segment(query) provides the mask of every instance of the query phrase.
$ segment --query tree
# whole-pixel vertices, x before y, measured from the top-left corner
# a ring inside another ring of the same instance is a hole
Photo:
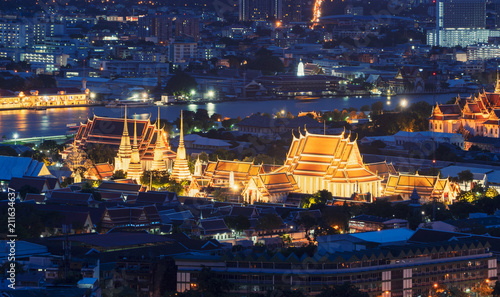
[[[179,72],[168,80],[166,86],[164,90],[174,95],[186,95],[190,94],[192,90],[197,90],[198,85],[195,79],[189,75],[184,72]]]
[[[332,193],[327,190],[321,190],[314,194],[314,195],[303,198],[301,202],[301,207],[304,208],[309,208],[313,206],[314,205],[320,206],[320,207],[325,205],[328,200],[332,200],[334,198],[333,197]]]
[[[229,228],[238,232],[239,233],[250,228],[251,227],[250,222],[248,218],[242,215],[239,215],[235,217],[228,216],[224,218],[224,220],[226,224]]]
[[[318,223],[316,219],[312,214],[308,213],[303,213],[300,218],[297,222],[298,225],[302,227],[306,230],[310,230],[314,227],[318,225]]]
[[[360,109],[360,111],[367,112],[365,111],[370,111],[370,106],[368,105],[363,105]]]
[[[494,290],[489,285],[489,280],[487,280],[481,282],[478,287],[475,288],[471,291],[478,293],[479,296],[491,296],[491,295]]]
[[[364,292],[362,292],[355,286],[349,282],[345,282],[344,284],[340,285],[335,285],[331,287],[325,287],[319,295],[316,296],[321,297],[328,297],[332,296],[339,297],[369,297],[368,293]]]
[[[202,295],[204,297],[220,297],[227,296],[227,292],[234,287],[232,283],[225,279],[219,278],[216,274],[212,272],[210,268],[203,267],[197,278],[198,286],[198,290]]]
[[[24,185],[19,189],[19,193],[21,198],[24,199],[28,193],[35,194],[40,194],[40,190],[32,186],[28,185]]]
[[[154,188],[163,188],[167,186],[170,180],[169,181],[169,176],[167,172],[165,171],[159,171],[155,170],[153,171],[144,171],[140,178],[140,183],[143,185],[148,185],[149,187],[150,183]]]
[[[111,165],[114,161],[115,156],[116,158],[116,153],[110,146],[99,144],[89,144],[85,150],[85,152],[89,160],[91,160],[93,164],[106,163],[110,163]]]
[[[495,285],[492,292],[493,297],[500,297],[500,281],[497,281],[495,284]]]
[[[127,173],[122,170],[118,170],[114,172],[111,179],[113,180],[120,179],[125,179],[127,177]]]
[[[279,216],[273,213],[269,213],[262,216],[258,219],[257,224],[257,228],[262,230],[271,231],[275,229],[280,227],[283,223],[283,222]]]
[[[371,105],[371,109],[374,114],[381,114],[381,113],[383,110],[384,106],[382,101],[378,101],[376,102]]]
[[[274,74],[278,72],[284,72],[284,65],[282,61],[277,57],[272,55],[272,52],[264,48],[262,48],[256,52],[256,58],[248,63],[248,68],[262,71],[265,74]]]
[[[496,189],[490,187],[486,190],[485,197],[492,198],[498,196],[499,194]]]
[[[469,170],[465,170],[458,173],[458,180],[465,183],[470,182],[470,184],[469,188],[471,188],[471,184],[474,178],[473,173]]]

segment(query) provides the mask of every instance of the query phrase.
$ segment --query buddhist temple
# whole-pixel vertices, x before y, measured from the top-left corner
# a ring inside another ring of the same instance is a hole
[[[445,203],[452,203],[460,192],[459,186],[452,182],[447,178],[441,178],[437,176],[427,176],[421,175],[417,174],[406,174],[390,175],[388,179],[385,191],[384,196],[400,195],[403,199],[408,200],[411,198],[412,193],[416,190],[423,202],[427,202],[435,200]]]
[[[279,173],[260,174],[257,176],[253,176],[246,185],[242,192],[245,202],[252,204],[256,202],[283,203],[290,192],[299,192],[299,188],[296,183],[293,176],[283,172],[277,172]]]
[[[93,119],[88,119],[86,123],[81,123],[75,137],[74,141],[79,150],[84,150],[90,145],[104,145],[112,147],[115,151],[119,152],[123,137],[125,140],[120,154],[122,160],[128,156],[130,150],[130,159],[132,156],[132,148],[130,145],[130,136],[124,135],[131,131],[136,131],[137,145],[142,170],[151,170],[154,157],[155,148],[159,146],[160,150],[160,154],[167,170],[171,169],[176,155],[170,148],[165,134],[158,133],[158,127],[151,123],[149,119],[137,119],[133,121],[123,118],[119,118],[99,117],[94,115]],[[66,159],[73,149],[70,147],[61,153],[63,159]],[[123,169],[123,167],[117,168],[115,163],[115,170]],[[126,140],[128,137],[129,145],[127,146]],[[120,165],[126,164],[119,161]]]
[[[174,163],[173,169],[170,177],[178,182],[185,180],[191,179],[191,174],[189,169],[188,162],[186,156],[186,150],[184,144],[183,121],[183,114],[181,110],[181,121],[180,134],[179,145],[177,151],[176,157]]]
[[[108,180],[112,177],[114,172],[114,166],[108,163],[102,163],[100,164],[96,164],[93,166],[89,168],[89,169],[86,173],[86,177],[90,179],[99,180]]]
[[[384,187],[386,183],[390,174],[395,175],[398,173],[392,163],[387,163],[386,161],[382,161],[384,162],[381,162],[365,164],[367,169],[372,172],[383,178],[382,185]]]
[[[381,182],[384,179],[373,172],[364,164],[358,148],[356,140],[352,140],[342,132],[340,135],[327,135],[311,134],[306,131],[305,134],[300,133],[298,138],[294,136],[284,166],[275,172],[285,172],[289,175],[292,175],[297,184],[301,193],[315,193],[321,190],[329,190],[334,196],[341,197],[351,197],[354,193],[363,194],[369,193],[374,197],[380,196],[381,192]]]
[[[203,174],[202,179],[207,180],[209,185],[213,187],[232,188],[236,190],[241,190],[245,187],[252,177],[256,177],[260,173],[264,173],[261,165],[257,165],[252,162],[219,160],[215,162],[209,162]]]
[[[429,130],[435,132],[454,133],[467,131],[473,136],[480,136],[498,138],[500,137],[499,131],[500,103],[500,80],[497,73],[497,81],[494,93],[483,91],[471,96],[467,98],[460,98],[459,95],[453,104],[437,104],[433,109],[429,122]]]

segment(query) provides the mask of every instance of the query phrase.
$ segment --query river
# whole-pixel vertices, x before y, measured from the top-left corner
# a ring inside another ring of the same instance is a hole
[[[429,94],[425,95],[402,95],[394,96],[389,99],[385,97],[370,97],[365,96],[324,98],[312,101],[284,100],[254,101],[230,101],[211,103],[161,106],[161,118],[172,121],[179,117],[181,110],[195,111],[199,109],[206,109],[210,115],[217,113],[227,117],[235,118],[239,116],[243,118],[257,112],[276,113],[280,111],[290,112],[295,115],[302,111],[315,111],[341,109],[352,107],[359,109],[364,105],[370,105],[378,101],[382,101],[386,110],[394,109],[404,98],[410,104],[421,101],[425,101],[431,104],[436,102],[445,103],[455,95],[451,94],[442,94],[436,95]],[[0,137],[4,135],[10,140],[16,133],[19,138],[42,137],[65,134],[67,124],[84,122],[93,115],[111,117],[123,117],[124,108],[107,108],[103,106],[94,107],[60,108],[48,109],[43,111],[27,110],[0,111]],[[157,106],[146,107],[128,108],[129,116],[137,114],[138,118],[146,118],[150,116],[153,121],[157,118]]]

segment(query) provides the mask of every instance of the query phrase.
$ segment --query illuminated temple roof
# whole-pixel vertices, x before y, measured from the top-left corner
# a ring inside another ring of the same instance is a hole
[[[384,162],[380,162],[367,164],[365,165],[368,170],[372,172],[373,172],[379,176],[383,177],[385,181],[390,176],[388,175],[393,175],[397,174],[397,172],[393,164],[391,163],[387,163],[385,160]]]
[[[116,118],[100,117],[94,115],[93,119],[88,119],[87,123],[81,123],[78,131],[75,136],[75,140],[79,148],[83,149],[90,144],[100,144],[112,146],[117,152],[120,144],[124,128],[124,118]],[[148,120],[143,120],[137,119],[137,137],[139,153],[141,160],[153,160],[154,152],[157,136],[160,135],[164,144],[165,149],[163,153],[165,158],[175,158],[175,153],[169,149],[168,141],[165,133],[161,134],[157,132],[155,125]],[[129,131],[134,131],[134,121],[128,120],[127,125]]]
[[[298,192],[299,188],[293,176],[285,173],[270,173],[266,174],[261,174],[257,176],[253,176],[252,180],[260,193],[262,193],[263,197],[267,197],[274,194],[287,193],[294,192]]]
[[[419,195],[426,200],[447,198],[451,199],[455,197],[459,190],[457,185],[449,181],[449,178],[441,178],[437,176],[428,176],[420,175],[416,174],[408,174],[390,175],[388,179],[385,191],[385,196],[398,195],[407,196],[411,195],[414,189],[416,189]]]
[[[434,106],[430,120],[457,120],[463,118],[463,119],[486,120],[491,117],[494,112],[500,108],[500,80],[497,80],[497,86],[494,92],[489,92],[483,91],[466,98],[457,97],[455,103],[451,104],[440,104],[438,103]]]
[[[241,185],[246,183],[252,176],[256,176],[260,173],[264,173],[263,170],[262,165],[256,165],[251,162],[233,161],[219,160],[215,162],[208,162],[208,164],[203,175],[203,179],[209,179],[212,183],[216,180],[222,181],[229,182],[231,172],[233,172],[235,184]]]
[[[373,172],[364,164],[358,148],[356,140],[352,141],[343,132],[339,135],[327,135],[311,134],[306,131],[305,135],[300,134],[299,138],[294,137],[284,165],[278,172],[286,171],[288,173],[294,175],[323,177],[324,179],[334,183],[348,183],[378,181],[383,179]]]

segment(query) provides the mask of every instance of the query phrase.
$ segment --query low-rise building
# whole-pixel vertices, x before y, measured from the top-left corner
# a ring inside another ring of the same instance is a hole
[[[379,231],[383,229],[387,229],[408,228],[408,221],[400,219],[392,218],[386,218],[368,215],[359,215],[354,217],[349,220],[349,232],[352,233],[360,232]]]

